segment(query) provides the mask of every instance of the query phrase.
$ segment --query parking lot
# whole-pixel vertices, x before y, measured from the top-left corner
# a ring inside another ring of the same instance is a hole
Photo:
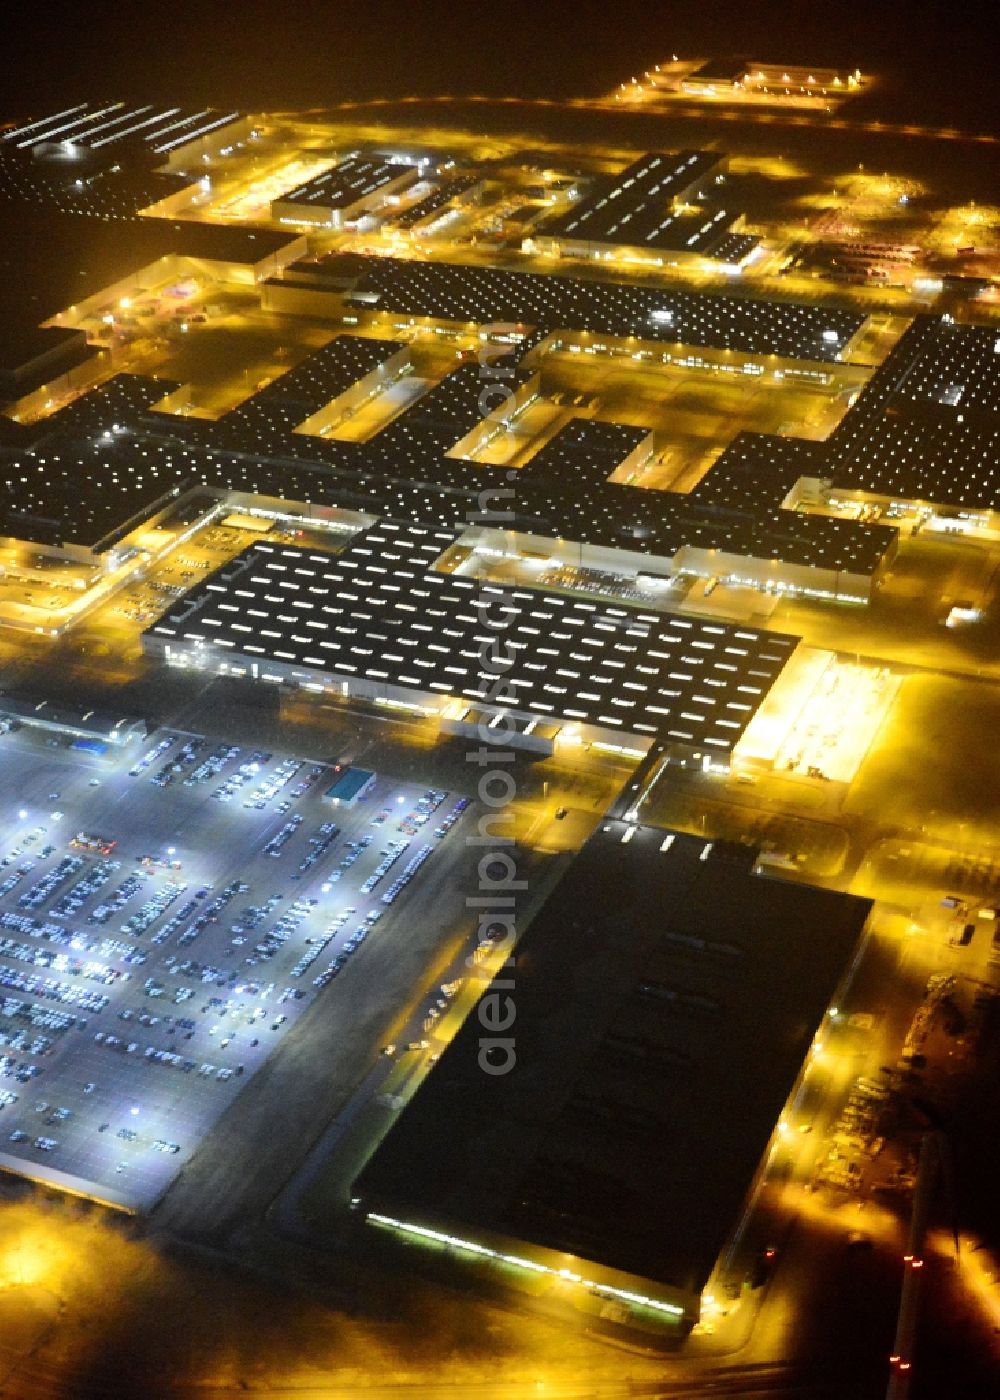
[[[23,729],[0,738],[0,1166],[134,1210],[148,1210],[196,1150],[210,1127],[363,944],[393,938],[411,881],[425,882],[436,852],[463,816],[466,799],[377,776],[373,789],[351,808],[324,798],[337,776],[336,766],[162,730],[122,753],[101,756],[74,749],[64,737]]]

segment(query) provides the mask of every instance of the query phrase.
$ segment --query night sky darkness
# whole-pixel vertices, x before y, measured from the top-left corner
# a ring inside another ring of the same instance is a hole
[[[9,0],[0,9],[0,49],[4,57],[0,116],[7,118],[69,102],[103,97],[264,108],[296,108],[372,96],[473,92],[555,97],[601,93],[669,53],[733,53],[764,60],[854,65],[887,74],[891,81],[869,104],[870,115],[987,129],[1000,125],[995,59],[1000,45],[1000,10],[985,0],[781,0],[781,4],[752,0],[534,0],[336,0],[201,0],[37,3]]]

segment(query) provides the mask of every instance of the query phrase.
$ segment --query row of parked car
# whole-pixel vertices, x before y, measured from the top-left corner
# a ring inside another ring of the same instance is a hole
[[[80,856],[65,856],[45,875],[28,890],[19,897],[18,903],[21,908],[37,908],[48,902],[58,888],[72,877],[82,868],[84,863]]]
[[[121,861],[113,859],[102,859],[61,895],[48,911],[51,918],[70,918],[80,910],[85,902],[111,881],[115,874],[121,867]]]
[[[340,829],[334,822],[326,822],[321,825],[315,835],[309,838],[307,853],[299,865],[298,870],[300,875],[304,874],[324,856],[339,834]]]
[[[105,926],[127,904],[141,888],[146,874],[132,873],[126,877],[112,894],[93,909],[88,916],[88,923]]]
[[[138,777],[164,754],[177,740],[177,736],[171,735],[166,735],[129,770],[129,777]]]
[[[392,904],[401,892],[432,853],[433,847],[425,845],[406,863],[401,874],[396,877],[381,896],[382,903]]]
[[[58,924],[43,921],[11,911],[3,911],[0,915],[0,928],[15,931],[36,940],[48,942],[55,946],[70,949],[75,953],[96,954],[98,958],[123,960],[130,964],[141,964],[145,959],[145,954],[140,950],[113,938],[92,938],[81,931],[70,930]]]
[[[160,886],[135,914],[122,926],[122,932],[133,937],[141,936],[189,887],[185,882],[169,880]]]
[[[214,799],[224,803],[231,802],[237,792],[253,780],[263,765],[270,761],[272,755],[268,752],[258,750],[253,752],[247,760],[217,788],[211,793]]]
[[[176,776],[182,774],[185,767],[193,763],[205,746],[206,742],[203,738],[193,738],[186,741],[177,754],[149,780],[157,787],[162,789],[170,785]]]
[[[433,813],[443,802],[448,794],[443,791],[429,788],[417,801],[413,810],[405,815],[399,823],[398,830],[408,835],[413,835],[425,824]]]
[[[338,867],[330,873],[328,880],[322,885],[322,892],[327,893],[332,884],[337,883],[351,866],[356,862],[367,848],[371,845],[373,838],[371,834],[365,833],[354,840],[347,842],[344,849],[345,853]]]
[[[337,955],[332,961],[313,981],[313,985],[319,990],[326,986],[333,978],[337,976],[352,955],[362,943],[381,914],[380,910],[374,909],[368,913]]]
[[[277,794],[304,766],[302,762],[294,759],[284,759],[273,772],[269,774],[259,783],[257,788],[244,800],[244,808],[262,810]]]
[[[380,861],[373,871],[360,887],[362,892],[371,893],[409,846],[409,841],[393,841],[384,850]]]
[[[193,786],[210,780],[219,774],[224,766],[239,755],[240,751],[238,745],[216,745],[216,747],[184,780],[184,786]]]
[[[44,978],[0,965],[0,986],[74,1006],[93,1013],[103,1010],[110,1000],[106,995],[61,982],[55,978]]]
[[[275,835],[268,840],[263,849],[265,854],[274,857],[279,857],[283,849],[302,823],[303,819],[300,814],[295,814],[286,821]]]
[[[199,1065],[197,1060],[163,1048],[150,1045],[144,1047],[137,1041],[126,1041],[114,1034],[96,1032],[94,1036],[95,1043],[107,1049],[126,1055],[138,1056],[142,1060],[175,1068],[186,1074],[197,1070],[198,1077],[224,1082],[244,1073],[244,1065],[234,1068],[216,1065],[210,1062],[203,1062]]]

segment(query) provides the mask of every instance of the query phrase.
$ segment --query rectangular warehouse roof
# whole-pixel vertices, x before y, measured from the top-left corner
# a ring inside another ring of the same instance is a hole
[[[146,634],[172,646],[208,646],[251,660],[281,662],[317,673],[472,699],[490,698],[499,675],[505,683],[501,703],[526,714],[582,723],[706,749],[722,759],[729,753],[797,645],[798,638],[710,621],[582,600],[538,589],[496,585],[432,570],[436,559],[456,539],[455,532],[384,522],[355,536],[340,554],[330,555],[264,541],[255,543],[180,599]]]
[[[380,189],[408,175],[415,179],[419,166],[393,162],[377,157],[365,157],[354,155],[296,187],[275,201],[279,205],[310,206],[327,209],[340,209],[349,207],[374,194]]]
[[[1000,508],[1000,336],[996,326],[958,324],[948,316],[918,316],[865,386],[854,406],[823,446],[835,485],[893,497],[977,509]]]
[[[146,734],[146,722],[134,716],[121,716],[113,712],[90,708],[55,705],[49,701],[3,696],[0,700],[0,714],[31,726],[39,726],[117,743],[124,743]]]
[[[749,863],[698,839],[641,827],[625,845],[626,824],[609,821],[586,845],[517,946],[514,966],[500,973],[501,1010],[513,998],[516,1063],[506,1074],[485,1074],[480,1061],[484,1022],[472,1012],[354,1185],[363,1208],[475,1238],[479,1231],[562,1253],[694,1293],[701,1291],[736,1218],[818,1027],[852,959],[871,907],[869,900],[753,875]]]
[[[397,342],[349,335],[338,335],[321,348],[309,355],[294,368],[280,374],[261,390],[242,402],[227,415],[227,428],[233,436],[244,435],[245,440],[261,442],[291,433],[301,423],[399,352],[401,348]]]
[[[538,235],[555,239],[712,254],[713,249],[740,214],[715,207],[685,210],[684,205],[702,203],[701,181],[708,190],[724,157],[719,152],[685,150],[676,154],[652,153],[643,156],[615,175],[597,179],[584,199],[538,226]]]
[[[477,175],[465,175],[448,180],[436,187],[399,215],[392,219],[393,227],[400,229],[410,229],[439,210],[444,210],[447,205],[473,188],[480,183],[481,177]]]
[[[71,158],[77,148],[95,151],[129,141],[142,142],[154,155],[165,155],[175,148],[203,137],[240,119],[239,110],[221,111],[210,107],[193,111],[153,104],[137,104],[115,101],[110,103],[82,103],[50,115],[20,124],[0,134],[0,147],[28,151],[58,143],[67,158]]]
[[[336,802],[342,802],[348,805],[373,781],[375,775],[372,771],[354,767],[350,767],[340,775],[337,779],[325,792],[325,797]]]
[[[101,547],[130,516],[155,508],[165,493],[186,483],[253,491],[311,503],[360,507],[374,514],[444,523],[465,517],[481,491],[506,482],[501,469],[446,455],[483,417],[481,367],[470,362],[458,366],[369,443],[354,443],[294,431],[313,413],[404,349],[392,341],[341,334],[214,423],[170,416],[169,427],[150,407],[175,385],[124,374],[87,393],[49,420],[45,439],[9,458],[3,502],[10,530],[21,537],[69,539]],[[779,507],[799,475],[831,475],[825,444],[758,434],[739,434],[692,493],[650,491],[608,480],[647,431],[594,420],[569,422],[519,470],[516,508],[520,529],[670,559],[685,545],[866,577],[874,572],[895,538],[885,526],[804,514]],[[527,387],[536,371],[526,364],[522,344],[504,382],[511,391]],[[115,422],[139,429],[121,436],[108,431]],[[109,473],[117,491],[107,492]]]
[[[803,567],[870,576],[891,547],[896,534],[891,528],[782,509],[761,499],[748,508],[736,501],[733,508],[705,501],[695,493],[654,492],[635,485],[595,484],[583,493],[571,481],[555,484],[527,477],[518,498],[518,512],[535,532],[670,559],[684,546]]]
[[[571,487],[580,493],[604,486],[616,470],[640,445],[650,440],[652,435],[648,429],[590,419],[571,419],[530,458],[522,470],[526,479]]]
[[[570,329],[650,341],[664,340],[694,346],[713,346],[757,354],[823,361],[836,361],[867,319],[865,314],[834,307],[695,292],[492,267],[350,254],[343,264],[335,254],[323,262],[302,263],[312,286],[323,286],[322,269],[331,290],[353,281],[348,294],[376,307],[401,314],[483,324],[498,321],[528,324],[550,331]],[[300,264],[291,264],[286,277],[295,282]]]

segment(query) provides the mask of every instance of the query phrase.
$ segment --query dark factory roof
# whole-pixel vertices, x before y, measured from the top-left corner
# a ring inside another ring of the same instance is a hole
[[[648,429],[584,419],[572,419],[533,455],[522,470],[521,480],[545,482],[582,492],[606,485],[610,476],[639,445],[652,436]]]
[[[685,150],[676,154],[652,153],[643,156],[615,175],[597,178],[583,200],[540,224],[537,231],[540,236],[575,242],[585,242],[714,255],[715,246],[725,237],[739,213],[705,204],[707,189],[711,194],[716,172],[723,158],[719,152]]]
[[[232,410],[226,419],[225,436],[237,440],[242,437],[253,441],[255,436],[273,445],[292,432],[294,428],[401,350],[399,343],[381,339],[342,335],[332,339],[293,368],[279,375],[263,388]]]
[[[893,497],[961,507],[996,509],[1000,506],[1000,335],[996,327],[959,324],[947,317],[918,316],[865,386],[855,404],[823,446],[828,460],[827,473],[835,485]]]
[[[570,486],[536,485],[527,479],[515,502],[519,516],[537,521],[536,533],[668,557],[686,546],[806,567],[867,575],[873,572],[895,538],[893,528],[774,508],[761,499],[753,509],[741,510],[707,504],[692,495],[649,491],[639,487],[615,484],[578,493]]]
[[[0,149],[28,150],[57,145],[70,157],[75,147],[94,152],[108,147],[113,150],[132,141],[139,141],[157,155],[165,156],[175,148],[205,136],[239,119],[242,114],[236,110],[225,112],[210,107],[194,110],[151,104],[133,104],[120,101],[102,103],[84,102],[43,117],[27,120],[0,134]]]
[[[484,1021],[471,1013],[353,1186],[363,1208],[475,1239],[479,1231],[545,1248],[697,1293],[704,1285],[732,1227],[823,1015],[849,965],[871,907],[866,899],[752,875],[750,862],[696,838],[610,821],[590,839],[523,936],[499,990],[516,1001],[516,1064],[505,1074],[484,1074],[480,1058]]]
[[[344,335],[331,341],[215,423],[153,413],[150,406],[176,386],[170,382],[119,375],[53,416],[40,443],[15,451],[3,495],[12,531],[35,539],[33,522],[60,520],[59,537],[90,544],[114,534],[115,525],[183,483],[249,490],[322,504],[349,504],[402,518],[451,521],[467,515],[480,491],[508,485],[503,470],[445,455],[483,418],[479,365],[462,363],[369,443],[340,442],[293,431],[309,416],[400,349],[396,342]],[[871,573],[894,539],[887,527],[781,510],[781,503],[799,475],[822,475],[823,445],[742,433],[692,493],[655,492],[608,481],[616,468],[645,435],[644,430],[587,420],[573,420],[518,471],[512,507],[523,530],[668,557],[687,545],[832,570]],[[535,373],[520,356],[504,384],[516,390]],[[53,538],[52,526],[41,524],[42,539]],[[109,433],[116,423],[129,432]]]
[[[287,276],[297,281],[301,267],[312,284],[344,287],[363,304],[401,314],[480,324],[495,322],[524,323],[551,331],[569,329],[654,341],[668,341],[820,361],[836,361],[862,326],[866,316],[850,310],[789,302],[693,292],[483,266],[353,255],[343,264],[335,254],[322,262],[291,264]]]
[[[349,207],[374,194],[384,186],[405,176],[416,177],[419,167],[397,163],[380,158],[354,155],[287,192],[273,202],[278,205],[307,206],[335,210]]]
[[[392,218],[392,225],[397,228],[408,229],[413,227],[436,212],[444,210],[446,206],[480,182],[480,177],[476,175],[454,177],[439,185],[400,214]]]
[[[734,510],[755,511],[764,505],[779,506],[801,477],[821,477],[823,473],[822,445],[809,440],[747,432],[741,432],[727,445],[706,474],[690,493],[690,498],[704,504],[712,504]]]

